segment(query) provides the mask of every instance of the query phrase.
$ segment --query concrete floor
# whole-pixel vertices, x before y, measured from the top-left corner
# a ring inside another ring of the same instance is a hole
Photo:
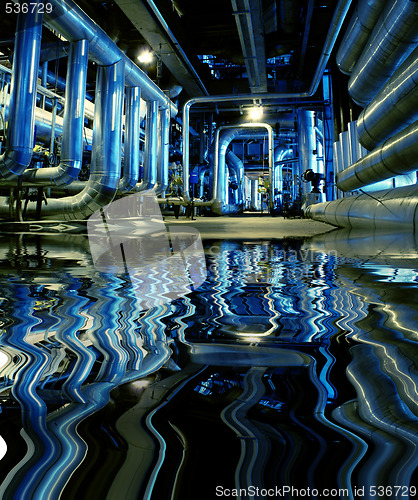
[[[294,238],[308,237],[328,232],[337,228],[328,224],[308,219],[297,218],[293,219],[286,219],[282,217],[271,217],[267,215],[262,216],[253,214],[246,214],[241,216],[203,217],[197,217],[193,220],[182,217],[176,220],[174,216],[165,216],[166,225],[180,225],[191,226],[195,228],[200,232],[202,239],[234,239],[245,240],[281,238],[296,237]]]

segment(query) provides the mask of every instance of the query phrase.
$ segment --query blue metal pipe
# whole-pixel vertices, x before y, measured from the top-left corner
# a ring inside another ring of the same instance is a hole
[[[37,91],[37,82],[42,32],[42,18],[41,9],[36,8],[27,13],[18,15],[15,43],[15,48],[11,84],[11,91],[9,107],[9,121],[5,153],[0,156],[0,179],[12,179],[20,175],[30,163],[34,144],[34,130],[35,110]]]
[[[128,87],[126,90],[126,105],[125,128],[124,166],[123,176],[119,184],[119,189],[123,192],[129,192],[134,188],[139,178],[139,173],[140,153],[139,149],[140,129],[140,101],[141,91],[139,87]]]

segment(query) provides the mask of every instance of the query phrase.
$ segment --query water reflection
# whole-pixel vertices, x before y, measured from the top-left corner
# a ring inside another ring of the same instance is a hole
[[[217,498],[221,492],[238,498],[262,498],[278,488],[286,499],[298,496],[280,487],[310,488],[309,498],[320,497],[323,488],[337,488],[339,498],[372,498],[373,486],[383,487],[381,497],[391,497],[389,486],[405,498],[414,496],[418,462],[417,327],[417,243],[412,235],[367,235],[338,231],[306,240],[258,241],[204,241],[209,276],[198,291],[143,311],[129,274],[98,271],[93,265],[86,236],[5,235],[0,238],[0,347],[1,435],[8,449],[1,461],[1,497],[21,499],[90,498],[116,499]]]

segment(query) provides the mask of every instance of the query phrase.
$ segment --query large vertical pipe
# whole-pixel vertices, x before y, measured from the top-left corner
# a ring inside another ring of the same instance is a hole
[[[298,125],[298,142],[299,164],[299,170],[298,174],[300,178],[304,171],[311,169],[312,171],[317,172],[317,164],[314,152],[316,149],[316,144],[314,124],[314,111],[303,109],[298,109],[297,113]],[[302,195],[306,195],[310,190],[310,184],[306,183],[302,183]]]
[[[170,110],[168,108],[159,110],[158,118],[159,124],[158,151],[157,181],[156,193],[163,197],[168,186],[168,180],[169,176],[168,172],[169,156],[170,114]]]
[[[157,179],[158,147],[158,101],[151,101],[147,103],[146,117],[145,146],[145,150],[143,172],[143,178],[137,189],[140,191],[151,189],[155,186]]]
[[[17,22],[13,68],[11,82],[11,93],[9,107],[9,120],[5,152],[0,157],[0,179],[12,179],[20,175],[27,168],[31,161],[34,143],[34,130],[35,110],[37,91],[37,83],[42,31],[42,19],[41,8],[30,9],[27,14],[19,13]],[[40,4],[44,2],[35,2]]]
[[[88,62],[88,43],[85,39],[71,43],[68,57],[63,128],[63,134],[60,163],[56,167],[36,169],[27,169],[23,174],[22,179],[24,183],[30,183],[36,185],[52,185],[59,186],[70,183],[78,178],[82,165],[84,120],[84,108],[86,89],[86,82]]]
[[[140,153],[139,149],[140,129],[140,87],[127,87],[126,92],[125,134],[124,157],[124,165],[123,176],[119,184],[119,189],[123,192],[129,192],[134,188],[139,178],[139,173]]]

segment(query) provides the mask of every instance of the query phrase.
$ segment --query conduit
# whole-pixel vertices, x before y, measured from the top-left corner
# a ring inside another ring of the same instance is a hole
[[[41,9],[36,8],[25,14],[18,15],[13,66],[11,82],[11,92],[9,106],[9,121],[5,152],[0,157],[0,178],[11,180],[17,177],[27,168],[31,161],[34,143],[34,122],[37,91],[37,81],[42,31],[42,18]],[[43,2],[35,2],[40,4]]]
[[[226,154],[226,160],[230,168],[234,171],[236,178],[238,186],[237,191],[237,196],[238,200],[237,202],[240,206],[240,210],[242,210],[244,205],[244,193],[245,195],[244,188],[244,163],[233,151],[229,150]]]
[[[418,187],[416,185],[375,192],[371,195],[367,193],[351,196],[328,202],[311,205],[306,209],[305,214],[310,218],[339,227],[356,228],[360,227],[383,230],[397,230],[404,229],[414,232],[418,231]]]
[[[63,130],[60,164],[56,167],[44,168],[34,168],[25,170],[22,175],[22,183],[39,186],[60,186],[70,183],[78,178],[82,166],[84,119],[84,106],[86,91],[86,82],[88,62],[88,43],[85,39],[71,43],[68,59],[67,80],[66,85]]]
[[[95,61],[98,65],[107,66],[111,66],[120,61],[124,62],[126,86],[141,87],[142,98],[148,101],[155,101],[163,108],[170,108],[173,115],[177,115],[177,108],[166,96],[158,86],[137,66],[124,54],[104,31],[75,4],[73,0],[50,0],[50,3],[54,9],[51,15],[45,14],[45,24],[51,29],[56,31],[68,40],[73,41],[84,39],[89,41],[89,54],[91,59]]]
[[[367,185],[399,175],[409,173],[418,169],[418,121],[417,121],[386,141],[381,145],[349,167],[336,174],[336,181],[337,187],[343,191],[351,191]]]
[[[412,123],[418,120],[418,46],[397,70],[394,74],[372,101],[361,113],[357,121],[358,138],[360,143],[367,149],[371,151],[379,144]]]
[[[323,74],[336,40],[351,4],[351,0],[339,0],[334,12],[327,35],[317,67],[309,88],[307,91],[294,93],[257,93],[256,97],[260,102],[270,100],[311,97],[316,91],[322,78]],[[183,105],[183,127],[182,132],[183,154],[183,190],[182,195],[185,202],[190,202],[189,189],[190,185],[189,178],[190,170],[189,166],[190,160],[189,156],[190,110],[193,105],[197,104],[242,101],[253,101],[256,94],[228,94],[230,95],[206,96],[196,97],[189,100]],[[290,105],[286,100],[286,105]]]
[[[415,48],[418,42],[418,2],[411,0],[397,0],[393,2],[388,2],[387,6],[376,26],[351,75],[348,85],[349,94],[356,103],[364,107],[371,101],[384,84]]]
[[[369,0],[367,1],[359,1],[343,38],[336,56],[336,61],[340,71],[348,75],[352,72],[377,22],[385,7],[387,0]]]
[[[42,215],[48,219],[58,219],[71,220],[84,219],[103,206],[109,204],[115,196],[121,175],[121,148],[122,114],[124,90],[124,62],[120,61],[110,66],[99,66],[97,70],[96,97],[90,177],[84,189],[76,195],[57,199],[48,199],[48,204],[42,208]],[[34,212],[36,204],[30,203],[28,207],[28,212]]]
[[[126,90],[126,104],[125,127],[124,160],[123,176],[119,183],[119,189],[122,193],[131,191],[135,186],[138,181],[139,177],[140,151],[139,149],[140,131],[140,87],[128,87]]]

